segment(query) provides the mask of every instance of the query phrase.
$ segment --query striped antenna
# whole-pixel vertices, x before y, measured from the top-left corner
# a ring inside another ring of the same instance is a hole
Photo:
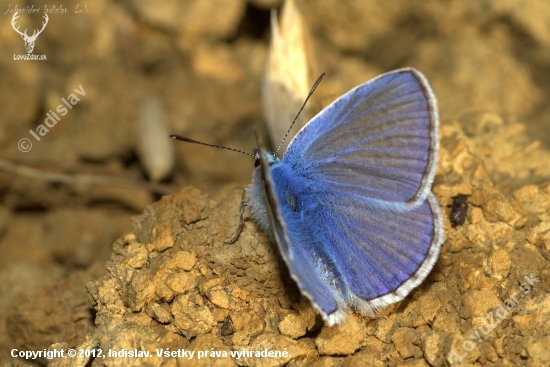
[[[219,145],[216,145],[200,142],[192,139],[177,135],[170,135],[170,138],[183,141],[185,142],[197,144],[216,148],[220,148],[236,152],[250,156],[254,158],[255,157],[253,154],[236,149]]]
[[[276,156],[278,153],[296,121],[304,108],[309,99],[320,83],[325,75],[324,71],[314,84],[304,102],[290,126],[282,140],[280,144],[275,153]]]

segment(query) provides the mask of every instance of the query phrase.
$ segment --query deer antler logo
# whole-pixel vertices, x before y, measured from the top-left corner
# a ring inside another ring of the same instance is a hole
[[[42,24],[42,28],[39,31],[35,30],[31,36],[28,36],[26,32],[27,30],[26,28],[24,32],[19,31],[19,26],[16,27],[15,21],[19,17],[19,13],[15,12],[13,16],[11,24],[13,28],[16,32],[20,34],[25,43],[25,47],[28,54],[32,53],[35,45],[35,42],[39,34],[43,31],[47,24],[49,19],[47,14],[45,12],[44,15],[45,20]]]

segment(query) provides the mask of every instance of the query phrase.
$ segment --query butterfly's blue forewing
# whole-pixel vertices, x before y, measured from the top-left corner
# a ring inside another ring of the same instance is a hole
[[[353,89],[339,98],[313,118],[292,140],[282,160],[292,165],[294,169],[333,190],[351,194],[368,200],[374,205],[400,207],[409,209],[422,203],[430,190],[437,164],[437,155],[439,148],[437,103],[424,75],[413,69],[400,69],[380,76]]]

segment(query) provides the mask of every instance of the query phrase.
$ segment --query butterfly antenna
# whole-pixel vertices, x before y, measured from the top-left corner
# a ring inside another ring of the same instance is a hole
[[[275,153],[275,155],[277,155],[293,126],[297,120],[299,116],[309,99],[320,83],[325,75],[324,71],[316,81],[310,91],[303,104],[297,114],[286,133],[281,142]]]
[[[236,152],[250,156],[254,158],[255,156],[252,154],[247,152],[232,148],[219,145],[215,145],[201,142],[181,136],[177,135],[170,135],[170,138],[183,141],[185,142],[197,144],[216,148],[220,148]]]

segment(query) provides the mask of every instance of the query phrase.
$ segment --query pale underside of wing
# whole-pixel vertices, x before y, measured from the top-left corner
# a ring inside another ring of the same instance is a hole
[[[435,98],[424,76],[414,69],[401,69],[381,76],[356,88],[339,98],[310,121],[295,137],[282,160],[291,165],[295,171],[327,189],[357,196],[358,200],[369,198],[372,207],[389,207],[399,209],[410,209],[421,204],[428,194],[435,172],[438,148],[438,119]]]

